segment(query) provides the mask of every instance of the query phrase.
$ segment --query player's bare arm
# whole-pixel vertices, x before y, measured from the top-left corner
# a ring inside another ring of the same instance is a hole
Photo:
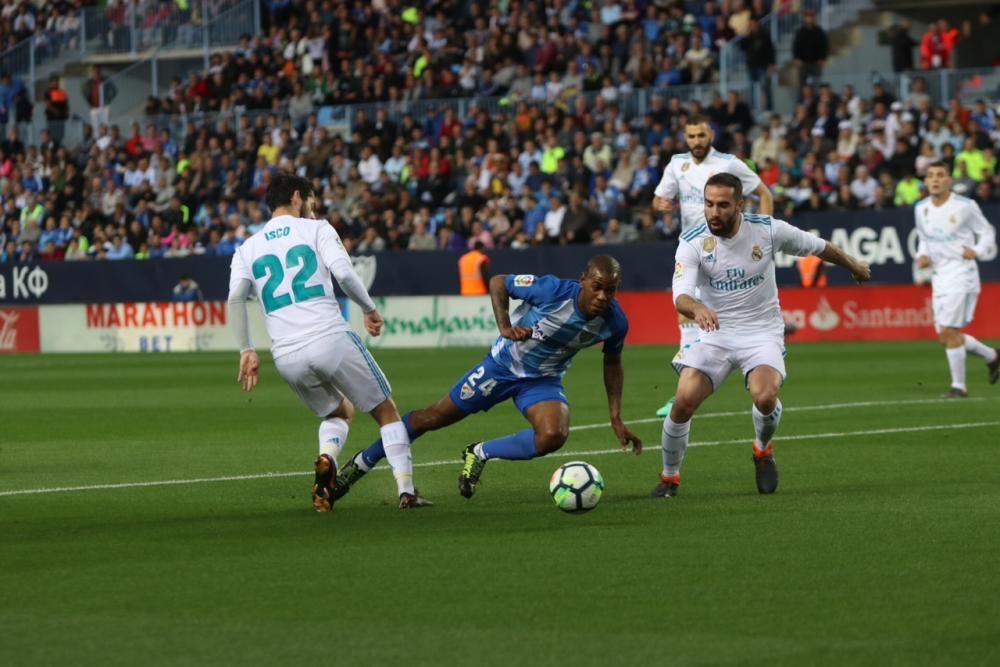
[[[719,320],[716,311],[708,307],[696,299],[686,294],[682,294],[677,299],[675,305],[676,311],[693,321],[704,331],[714,331],[720,328]]]
[[[768,215],[773,215],[774,208],[773,197],[768,187],[763,182],[755,189],[753,194],[757,196],[759,200],[759,208],[761,213]]]
[[[531,328],[525,327],[513,327],[510,320],[509,305],[510,297],[505,283],[506,275],[501,274],[492,277],[489,282],[489,290],[494,314],[498,329],[501,336],[510,340],[517,341],[528,340],[532,334]]]
[[[925,255],[917,256],[916,262],[917,266],[922,269],[930,267],[932,262],[929,256]]]
[[[869,264],[858,260],[848,255],[839,247],[827,241],[824,251],[817,256],[821,259],[827,262],[832,263],[849,271],[856,282],[861,283],[868,281],[871,277],[871,270]]]
[[[624,372],[621,354],[607,354],[604,356],[603,371],[604,381],[608,402],[610,421],[613,430],[622,448],[626,450],[630,448],[638,456],[642,450],[642,441],[630,431],[621,419],[621,408],[624,379]]]

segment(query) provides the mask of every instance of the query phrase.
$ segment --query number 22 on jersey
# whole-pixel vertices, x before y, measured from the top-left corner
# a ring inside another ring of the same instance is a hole
[[[284,265],[276,255],[268,254],[260,257],[251,265],[254,278],[258,280],[268,276],[261,292],[261,299],[265,310],[268,314],[290,305],[320,297],[325,296],[324,288],[320,285],[306,286],[307,281],[316,273],[318,265],[315,253],[308,245],[303,244],[292,247],[286,254]],[[292,279],[291,293],[276,293],[284,280],[286,268],[290,270],[300,267]]]

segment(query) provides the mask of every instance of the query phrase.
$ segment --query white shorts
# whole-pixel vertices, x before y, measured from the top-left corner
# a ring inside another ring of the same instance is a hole
[[[337,332],[318,338],[302,348],[275,359],[275,364],[279,374],[317,416],[326,417],[335,411],[346,396],[359,412],[368,413],[391,396],[391,388],[385,376],[358,336],[352,332]]]
[[[933,292],[932,303],[935,328],[938,332],[943,327],[962,329],[972,322],[980,292],[948,293]]]
[[[685,368],[693,368],[702,372],[710,378],[714,390],[718,390],[730,373],[736,368],[741,369],[745,383],[747,375],[755,368],[761,366],[770,366],[780,373],[783,382],[786,377],[784,337],[779,335],[739,336],[708,335],[703,334],[697,341],[683,346],[674,357],[672,364],[678,375]]]

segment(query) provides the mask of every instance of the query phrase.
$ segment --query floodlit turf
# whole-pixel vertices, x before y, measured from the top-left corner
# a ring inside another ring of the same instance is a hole
[[[585,516],[562,515],[546,495],[549,474],[568,457],[488,465],[476,497],[468,502],[457,495],[460,449],[469,442],[524,428],[508,405],[418,441],[414,449],[418,487],[438,505],[410,514],[396,511],[393,478],[383,470],[370,475],[329,515],[312,513],[309,496],[316,423],[265,361],[261,386],[249,399],[235,385],[236,355],[0,357],[0,664],[138,665],[177,664],[481,665],[894,664],[1000,665],[1000,386],[989,387],[978,359],[969,358],[970,401],[935,401],[948,385],[944,355],[934,344],[790,345],[784,416],[776,447],[782,483],[775,497],[757,496],[750,459],[749,401],[736,376],[703,408],[685,464],[681,495],[666,501],[646,498],[660,471],[659,424],[651,415],[675,385],[666,349],[631,348],[626,351],[626,417],[648,447],[642,457],[604,452],[616,445],[608,427],[575,430],[563,453],[596,464],[608,484],[600,507]],[[482,355],[482,350],[377,352],[404,409],[429,404]],[[566,380],[575,428],[607,420],[598,352],[581,354]],[[25,494],[21,490],[261,475],[288,472],[286,476]],[[353,453],[377,432],[367,416],[358,418],[347,448]]]

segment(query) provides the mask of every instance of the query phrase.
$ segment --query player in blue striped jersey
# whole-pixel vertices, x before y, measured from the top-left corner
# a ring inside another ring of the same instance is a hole
[[[552,276],[498,275],[490,279],[489,290],[500,335],[483,361],[466,373],[442,399],[425,409],[409,412],[402,418],[412,440],[430,431],[438,430],[511,398],[532,427],[498,439],[470,444],[462,452],[463,466],[459,481],[460,495],[471,499],[482,471],[489,459],[526,460],[546,455],[561,448],[569,435],[569,406],[561,381],[574,356],[583,349],[603,342],[605,385],[612,429],[623,448],[631,447],[636,454],[641,453],[641,442],[625,425],[620,417],[623,381],[622,351],[629,324],[615,297],[621,278],[619,262],[608,256],[594,256],[577,282]],[[385,455],[381,440],[355,455],[338,476],[335,494],[339,499]],[[523,301],[512,314],[508,311],[510,298]]]

